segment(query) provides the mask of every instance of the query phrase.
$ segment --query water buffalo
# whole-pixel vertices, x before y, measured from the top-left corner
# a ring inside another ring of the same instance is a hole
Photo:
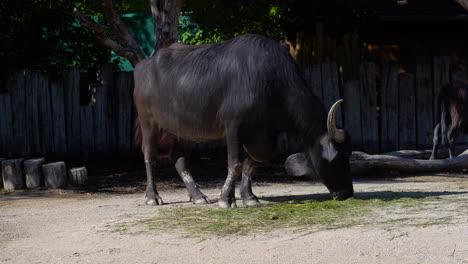
[[[433,150],[430,159],[437,159],[437,151],[441,141],[445,147],[448,138],[449,152],[449,157],[453,158],[453,151],[456,136],[462,133],[468,133],[468,83],[461,81],[454,81],[453,83],[443,87],[438,98],[438,118],[439,118],[434,130],[433,143]]]
[[[156,191],[153,166],[162,140],[165,146],[174,148],[171,154],[176,161],[175,166],[187,188],[190,199],[195,203],[204,203],[209,202],[205,195],[201,193],[187,168],[187,161],[190,150],[190,142],[198,142],[226,138],[228,158],[228,174],[218,201],[221,208],[236,207],[234,194],[236,178],[242,173],[241,188],[241,197],[245,205],[254,206],[259,204],[257,197],[252,193],[251,178],[256,162],[266,161],[272,157],[277,135],[281,132],[285,132],[299,139],[317,173],[334,198],[342,200],[353,196],[353,187],[350,172],[349,160],[351,153],[350,136],[343,130],[335,128],[335,112],[340,100],[332,107],[328,116],[324,106],[308,87],[297,66],[286,48],[277,42],[262,36],[250,34],[236,37],[221,43],[192,46],[176,44],[161,49],[153,56],[137,64],[134,71],[135,86],[134,95],[142,139],[142,150],[145,161],[147,177],[147,186],[146,190],[147,204],[158,205],[164,203]],[[171,135],[176,138],[177,142],[166,140]]]

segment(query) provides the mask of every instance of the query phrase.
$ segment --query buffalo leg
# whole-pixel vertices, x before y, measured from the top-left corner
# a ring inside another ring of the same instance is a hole
[[[431,153],[430,160],[438,159],[437,158],[437,151],[440,144],[440,131],[441,133],[440,123],[439,123],[435,126],[434,130],[433,143],[432,155]]]
[[[237,177],[241,174],[242,168],[242,164],[240,158],[240,148],[241,144],[239,140],[239,127],[236,123],[232,123],[227,126],[226,137],[228,157],[228,174],[225,182],[222,188],[220,198],[218,202],[221,208],[233,208],[237,207],[235,199],[235,185]]]
[[[146,204],[151,205],[162,205],[163,201],[158,194],[156,187],[154,174],[156,162],[156,155],[155,151],[157,146],[158,136],[157,129],[146,126],[142,122],[142,149],[144,156],[146,171],[147,178],[146,197]]]
[[[187,143],[179,142],[174,146],[173,157],[175,161],[176,159],[175,167],[179,175],[183,181],[186,187],[189,197],[190,201],[195,204],[205,204],[209,203],[208,197],[203,194],[199,189],[194,180],[189,170],[189,159],[191,151],[191,146]]]
[[[455,139],[458,134],[459,130],[458,132],[459,128],[456,126],[455,126],[452,124],[447,134],[448,141],[449,145],[449,158],[453,158],[454,156]]]
[[[251,184],[252,184],[252,180],[251,178],[255,171],[256,167],[255,161],[254,161],[249,157],[244,158],[242,173],[241,187],[240,191],[242,200],[243,200],[243,204],[247,206],[258,206],[261,204],[260,203],[255,195],[253,194]]]

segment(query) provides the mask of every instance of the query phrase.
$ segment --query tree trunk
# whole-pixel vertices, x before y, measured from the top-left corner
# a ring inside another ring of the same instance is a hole
[[[86,167],[80,167],[76,168],[73,168],[69,170],[69,183],[75,186],[84,186],[88,184],[88,178],[87,171]]]
[[[4,160],[2,163],[2,167],[3,179],[4,187],[6,191],[12,191],[16,190],[23,189],[25,184],[25,180],[24,176],[23,167],[22,167],[24,159],[14,159],[10,160]]]
[[[25,174],[26,186],[29,189],[33,189],[37,188],[41,186],[43,181],[42,178],[42,170],[41,168],[46,159],[42,158],[37,158],[39,159],[34,159],[26,160],[24,163],[24,170]]]
[[[178,36],[178,32],[179,18],[182,6],[182,0],[150,0],[151,8],[153,19],[155,35],[156,36],[155,51],[168,46],[173,43],[177,42]]]
[[[55,163],[51,163],[43,165],[42,168],[44,177],[45,187],[50,188],[48,189],[63,188],[66,186],[67,174],[66,170],[66,166],[64,162],[53,162]]]

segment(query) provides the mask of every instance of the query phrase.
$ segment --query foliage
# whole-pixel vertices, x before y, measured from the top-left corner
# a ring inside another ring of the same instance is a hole
[[[181,42],[188,44],[199,44],[213,42],[219,42],[241,34],[252,33],[261,34],[279,40],[283,38],[282,21],[286,8],[282,5],[275,1],[253,0],[249,1],[245,0],[229,1],[225,0],[211,0],[209,1],[195,0],[185,2],[184,11],[192,20],[191,24],[181,20],[181,29],[189,28],[193,29],[185,31],[180,35]],[[193,26],[196,22],[197,27]]]

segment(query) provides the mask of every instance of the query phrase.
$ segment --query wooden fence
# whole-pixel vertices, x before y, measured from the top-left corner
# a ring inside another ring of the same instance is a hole
[[[100,73],[100,85],[96,88],[95,103],[91,105],[80,105],[80,73],[73,69],[68,71],[61,82],[50,81],[46,74],[34,71],[21,71],[16,74],[6,93],[0,94],[0,157],[29,157],[36,156],[78,158],[135,153],[136,147],[133,141],[136,112],[132,101],[133,76],[131,72],[112,72],[111,68],[106,66]],[[359,80],[352,80],[340,85],[339,67],[333,62],[313,65],[305,69],[305,76],[315,94],[320,97],[328,109],[338,98],[344,98],[344,103],[338,114],[338,124],[344,127],[352,136],[354,149],[373,153],[404,149],[429,148],[432,143],[432,133],[436,112],[435,99],[443,85],[449,82],[453,78],[467,79],[466,72],[451,71],[448,57],[436,57],[419,62],[414,73],[404,72],[395,65],[390,63],[378,65],[374,63],[361,63]],[[205,144],[204,147],[213,148]]]

